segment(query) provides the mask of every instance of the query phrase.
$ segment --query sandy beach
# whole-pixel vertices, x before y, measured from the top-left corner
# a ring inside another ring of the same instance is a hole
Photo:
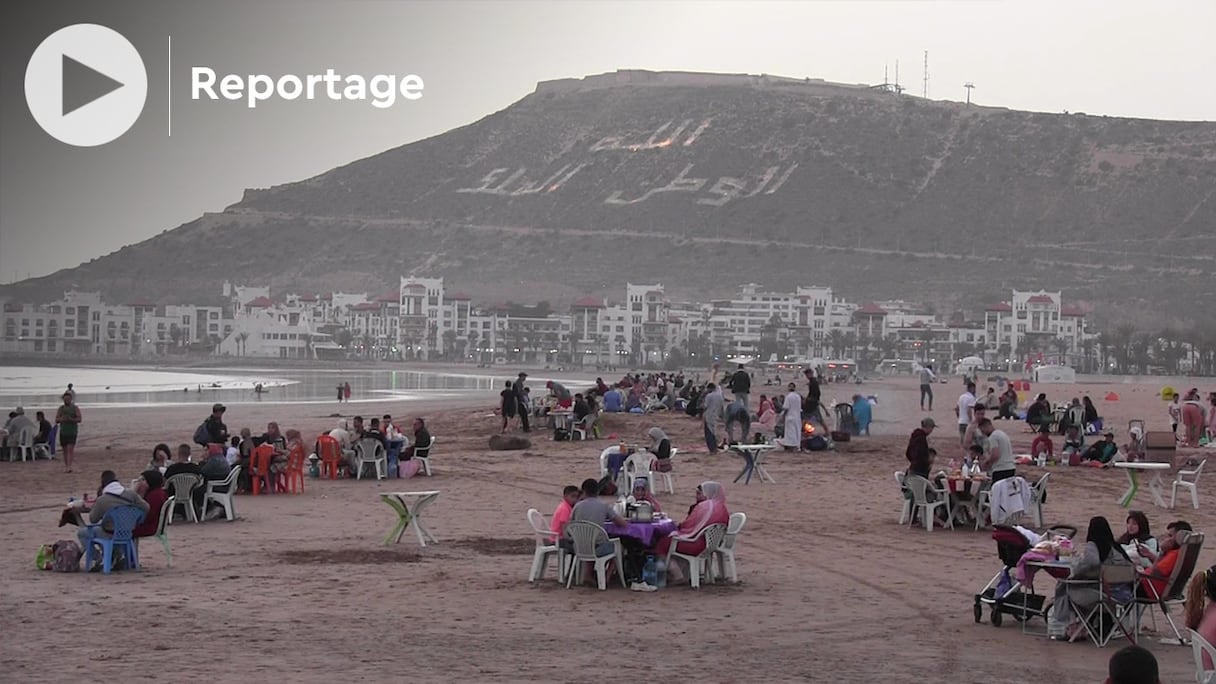
[[[33,562],[38,545],[74,537],[75,528],[55,528],[66,497],[95,491],[100,470],[113,468],[124,482],[139,474],[156,442],[184,443],[204,416],[196,407],[86,409],[75,474],[64,475],[61,462],[0,463],[4,484],[0,569],[7,578],[0,602],[8,632],[0,645],[0,681],[184,677],[214,682],[247,682],[268,676],[291,682],[370,681],[597,681],[618,667],[655,680],[866,682],[1101,682],[1118,641],[1104,649],[1024,635],[1011,619],[999,628],[972,621],[973,596],[1001,565],[989,532],[913,530],[896,524],[901,501],[891,473],[904,469],[906,436],[924,414],[943,426],[930,439],[945,461],[958,450],[952,410],[961,388],[958,378],[937,387],[934,412],[919,411],[916,380],[905,378],[824,387],[824,403],[860,392],[878,397],[872,436],[841,444],[836,452],[774,454],[765,464],[777,483],[732,484],[741,460],[704,452],[699,422],[684,416],[607,415],[607,434],[639,439],[651,425],[663,425],[681,452],[675,459],[676,495],[658,495],[666,510],[681,518],[701,480],[722,481],[730,510],[747,512],[749,523],[737,545],[741,584],[667,588],[655,593],[558,588],[552,567],[543,582],[527,583],[533,544],[524,516],[528,507],[551,513],[564,486],[598,474],[598,453],[613,441],[553,442],[540,430],[526,452],[492,452],[485,444],[498,427],[494,394],[436,402],[242,406],[225,416],[230,430],[263,428],[269,419],[302,431],[308,443],[335,423],[331,413],[428,417],[435,443],[433,479],[307,481],[303,495],[239,496],[236,522],[178,523],[170,529],[174,567],[154,541],[141,545],[143,569],[110,575],[39,572]],[[1104,514],[1121,533],[1127,512],[1117,504],[1127,480],[1118,470],[1052,467],[1046,521],[1084,527],[1091,516]],[[1034,386],[1056,402],[1088,393],[1121,443],[1131,418],[1144,418],[1150,430],[1169,429],[1157,379],[1113,379],[1097,384]],[[426,521],[440,543],[420,549],[410,529],[399,545],[381,545],[395,518],[377,492],[440,490]],[[1201,509],[1158,510],[1143,490],[1132,507],[1144,510],[1158,535],[1172,519],[1186,519],[1199,531],[1216,530],[1211,504],[1216,479],[1200,482]],[[1158,644],[1157,634],[1141,639],[1158,657],[1164,682],[1193,681],[1191,648]],[[1020,422],[1005,422],[1017,450],[1028,451],[1031,435]],[[1208,543],[1198,567],[1216,563],[1216,543]],[[1037,479],[1042,469],[1020,466],[1021,475]],[[1192,380],[1206,395],[1216,381]],[[1039,578],[1038,591],[1051,593],[1051,580]],[[1178,451],[1176,464],[1201,450]]]

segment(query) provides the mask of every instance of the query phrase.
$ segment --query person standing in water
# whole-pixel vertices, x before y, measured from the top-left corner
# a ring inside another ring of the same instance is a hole
[[[59,425],[58,436],[64,456],[65,473],[73,472],[74,453],[78,432],[78,425],[83,421],[80,409],[74,402],[74,392],[70,389],[63,394],[63,403],[59,408],[54,421]]]

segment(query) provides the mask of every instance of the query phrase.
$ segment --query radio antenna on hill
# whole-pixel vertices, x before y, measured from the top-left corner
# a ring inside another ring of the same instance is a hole
[[[929,54],[927,50],[924,53],[923,85],[922,83],[922,97],[926,99],[928,98],[929,88]]]
[[[894,90],[897,95],[902,93],[904,89],[899,83],[899,62],[900,61],[896,60],[895,67],[895,79]]]
[[[966,104],[969,105],[971,104],[971,92],[976,86],[971,82],[967,82],[963,85],[967,90],[967,97]]]

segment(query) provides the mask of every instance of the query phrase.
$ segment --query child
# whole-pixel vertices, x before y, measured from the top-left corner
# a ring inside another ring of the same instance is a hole
[[[1062,451],[1062,459],[1070,459],[1073,453],[1081,454],[1083,450],[1083,438],[1076,426],[1070,425],[1067,429],[1064,443]]]
[[[519,406],[519,402],[513,390],[513,384],[509,380],[505,382],[505,387],[500,393],[501,400],[500,411],[502,420],[501,425],[501,432],[506,433],[508,429],[510,422],[516,415]]]
[[[239,450],[241,439],[239,436],[233,436],[230,441],[230,443],[226,450],[225,457],[228,464],[231,467],[236,464],[240,457]]]
[[[1031,450],[1031,455],[1037,462],[1043,454],[1049,461],[1054,460],[1054,446],[1048,431],[1046,428],[1041,428],[1038,436],[1032,441]]]

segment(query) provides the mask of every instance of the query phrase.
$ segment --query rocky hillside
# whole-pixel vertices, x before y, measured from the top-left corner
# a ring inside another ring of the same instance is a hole
[[[1042,114],[928,101],[874,89],[769,77],[637,72],[544,83],[516,104],[470,125],[370,157],[297,183],[247,192],[240,203],[79,267],[5,288],[5,294],[46,297],[74,284],[119,296],[192,301],[227,278],[289,290],[392,290],[399,274],[441,275],[479,299],[548,299],[557,302],[586,293],[618,293],[624,281],[661,281],[677,296],[708,298],[751,281],[791,290],[795,285],[828,284],[853,299],[900,297],[933,301],[944,307],[981,305],[1016,287],[1062,289],[1070,301],[1166,312],[1181,304],[1179,289],[1210,303],[1216,288],[1216,124],[1120,119],[1073,114]]]

